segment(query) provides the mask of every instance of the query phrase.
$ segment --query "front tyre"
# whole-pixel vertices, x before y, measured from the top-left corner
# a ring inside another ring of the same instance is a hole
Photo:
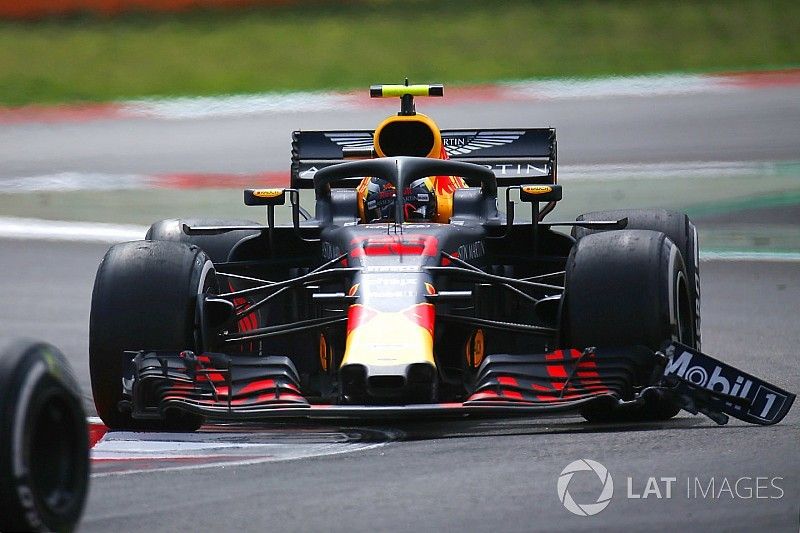
[[[187,219],[166,219],[153,223],[145,236],[145,240],[180,242],[191,245],[196,245],[204,251],[214,263],[227,262],[231,252],[238,243],[245,238],[261,234],[257,231],[239,230],[230,231],[217,234],[199,235],[188,235],[183,232],[183,225],[193,226],[257,226],[258,222],[236,219],[229,220],[197,218]]]
[[[126,429],[193,431],[201,425],[202,417],[180,412],[170,412],[167,419],[162,421],[134,420],[130,415],[119,410],[118,405],[122,399],[123,351],[130,350],[200,351],[196,321],[196,310],[198,298],[207,291],[217,289],[213,265],[206,253],[196,246],[176,242],[156,241],[137,241],[115,245],[107,252],[98,269],[93,292],[90,320],[89,344],[90,370],[95,405],[99,416],[110,429]]]
[[[617,220],[627,217],[628,221],[626,229],[650,230],[664,233],[678,247],[684,260],[694,314],[695,343],[690,345],[700,350],[700,290],[699,247],[697,231],[695,226],[686,214],[662,209],[620,209],[622,210],[599,211],[583,214],[576,218],[580,221]],[[608,230],[593,228],[583,228],[576,226],[571,234],[578,240],[588,235]]]
[[[620,347],[641,345],[657,351],[665,340],[675,340],[692,346],[695,342],[694,318],[687,275],[680,250],[664,233],[644,230],[620,230],[584,236],[576,243],[567,261],[564,309],[562,324],[562,345],[576,347]],[[671,402],[659,398],[650,400],[633,418],[652,420],[669,419],[680,410]],[[597,410],[587,408],[581,413],[591,421],[604,421],[617,419],[618,413],[607,409]]]
[[[89,466],[87,426],[78,384],[64,356],[54,347],[41,342],[18,340],[0,345],[0,531],[19,531],[42,530],[65,531],[73,529],[83,510],[87,491]]]

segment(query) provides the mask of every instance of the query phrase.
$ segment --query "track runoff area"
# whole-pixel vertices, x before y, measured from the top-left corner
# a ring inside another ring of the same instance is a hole
[[[617,208],[623,195],[627,205],[663,207],[687,211],[697,224],[704,245],[700,253],[701,261],[800,261],[800,233],[795,205],[800,204],[800,161],[776,162],[739,161],[735,162],[707,162],[566,165],[559,166],[559,181],[567,191],[554,216],[562,220],[592,210]],[[43,203],[49,198],[58,198],[56,202],[48,202],[44,218],[0,214],[0,239],[42,240],[47,241],[115,243],[143,239],[151,220],[136,212],[135,203],[159,199],[161,212],[152,217],[152,221],[182,214],[258,219],[260,214],[240,205],[242,189],[254,187],[279,187],[288,185],[287,172],[276,171],[250,174],[187,173],[146,175],[66,172],[46,175],[0,179],[0,207],[17,201]],[[96,220],[73,220],[80,205],[123,195],[133,197],[133,203],[122,210],[99,207],[84,216]],[[755,202],[747,202],[756,179],[762,196]],[[289,210],[278,210],[278,221],[289,223]],[[307,191],[302,191],[304,206],[313,205],[313,199]],[[114,222],[116,216],[132,218],[130,223]],[[769,210],[773,214],[761,220],[752,219]],[[219,198],[214,205],[209,205],[210,198]]]

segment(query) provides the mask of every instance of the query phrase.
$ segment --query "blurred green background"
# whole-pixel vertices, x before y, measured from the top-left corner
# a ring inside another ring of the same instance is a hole
[[[0,105],[108,100],[179,95],[202,95],[364,87],[377,80],[396,81],[398,71],[416,80],[447,80],[450,85],[518,79],[679,71],[709,71],[781,68],[800,65],[800,3],[796,0],[732,0],[723,2],[674,0],[631,1],[627,0],[510,0],[495,2],[472,0],[369,0],[344,2],[304,2],[299,6],[263,7],[232,11],[196,11],[180,14],[128,14],[114,19],[86,15],[32,22],[0,21]]]

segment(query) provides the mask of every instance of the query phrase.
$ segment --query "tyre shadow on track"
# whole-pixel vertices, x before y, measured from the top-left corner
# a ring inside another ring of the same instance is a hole
[[[351,435],[361,441],[379,440],[386,441],[389,434],[394,441],[412,441],[457,438],[480,438],[517,435],[612,433],[672,430],[705,430],[723,428],[700,417],[681,417],[666,421],[627,423],[589,423],[578,417],[522,419],[516,418],[493,419],[481,418],[457,420],[397,421],[380,420],[338,425],[330,421],[322,422],[297,421],[241,426],[242,432],[256,428],[267,431],[278,430],[289,432],[311,432],[323,429]],[[219,429],[215,426],[206,426],[211,432]],[[748,427],[736,425],[731,427]]]

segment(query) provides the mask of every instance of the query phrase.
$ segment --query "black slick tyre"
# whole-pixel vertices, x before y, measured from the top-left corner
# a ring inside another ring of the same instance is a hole
[[[665,233],[679,249],[683,258],[689,285],[691,302],[694,310],[695,329],[695,337],[693,347],[700,349],[701,340],[700,313],[700,288],[699,247],[697,229],[686,214],[669,210],[668,209],[626,209],[590,212],[577,217],[577,221],[618,220],[625,217],[629,220],[626,229],[650,230]],[[607,230],[573,227],[572,236],[579,240],[588,235]]]
[[[89,463],[87,426],[78,384],[64,356],[53,346],[36,341],[17,340],[0,345],[0,531],[20,531],[41,530],[68,531],[74,528],[83,510],[87,492]]]
[[[260,234],[258,231],[238,230],[210,235],[187,235],[182,228],[183,224],[190,226],[256,226],[260,224],[249,220],[228,220],[216,219],[189,218],[185,219],[166,219],[153,223],[145,236],[146,240],[181,242],[197,246],[203,250],[214,263],[226,262],[231,251],[238,242],[247,237]]]
[[[115,245],[107,252],[98,269],[94,286],[90,318],[89,344],[90,370],[94,400],[98,415],[110,429],[122,429],[192,431],[200,426],[203,418],[185,413],[172,412],[164,421],[136,420],[119,410],[118,404],[122,397],[123,351],[144,349],[172,351],[199,350],[197,335],[196,312],[198,296],[216,287],[213,265],[207,254],[198,247],[177,242],[159,241],[137,241]]]
[[[664,233],[644,230],[619,230],[588,235],[578,240],[567,261],[564,312],[562,320],[562,345],[574,347],[622,347],[640,345],[656,350],[666,340],[673,339],[690,345],[694,344],[695,331],[688,279],[680,250]],[[680,410],[673,404],[660,398],[649,401],[634,418],[651,420],[671,418]],[[589,420],[595,421],[615,419],[615,413],[606,409],[596,411],[588,408],[581,413]]]

